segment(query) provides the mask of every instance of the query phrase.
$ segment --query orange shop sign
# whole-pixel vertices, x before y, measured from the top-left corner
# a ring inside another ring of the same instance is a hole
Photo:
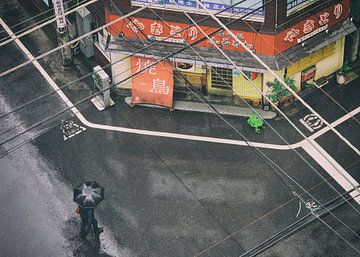
[[[308,39],[333,26],[337,23],[342,21],[346,19],[349,15],[349,0],[344,0],[339,3],[326,8],[311,16],[301,22],[296,24],[290,28],[282,32],[277,35],[278,48],[279,52],[281,52],[299,43],[301,43]]]
[[[258,54],[269,55],[276,55],[302,42],[336,24],[343,21],[349,16],[350,0],[342,0],[340,3],[332,5],[301,21],[289,28],[282,31],[277,34],[259,34],[249,31],[232,30],[233,34]],[[143,38],[141,39],[151,38],[155,40],[163,40],[167,42],[183,44],[184,42],[192,43],[205,37],[199,29],[195,26],[188,28],[189,24],[182,23],[141,18],[135,17],[129,19],[125,19],[118,22],[109,27],[109,33],[113,36],[118,36],[121,32],[125,37],[134,38]],[[246,51],[232,36],[225,31],[220,31],[211,36],[213,42],[217,45],[221,45],[224,50]],[[209,40],[206,39],[196,45],[198,46],[216,48]],[[200,26],[203,31],[207,34],[214,32],[217,28],[205,26]],[[108,23],[120,17],[106,12],[106,19]]]
[[[181,44],[194,42],[205,37],[199,29],[195,26],[189,27],[188,29],[189,24],[174,22],[165,22],[158,20],[134,17],[131,17],[131,21],[127,19],[122,20],[109,27],[109,33],[114,36],[118,36],[122,32],[125,37],[134,38],[140,38],[144,39],[149,38],[160,41],[161,40],[168,42]],[[234,35],[241,40],[246,43],[249,48],[256,50],[256,53],[270,55],[274,55],[274,49],[267,46],[259,37],[256,41],[256,33],[252,32],[233,30]],[[246,51],[228,32],[220,31],[210,37],[216,45],[221,45],[226,50]],[[262,38],[274,45],[275,36],[262,33]],[[207,39],[204,40],[196,45],[199,46],[215,48],[215,46]],[[205,26],[200,26],[203,31],[207,34],[214,32],[217,28]],[[117,19],[119,16],[107,13],[106,15],[107,22]]]
[[[159,105],[171,108],[173,105],[173,87],[174,83],[173,78],[173,69],[170,63],[166,61],[161,61],[160,63],[150,66],[158,61],[155,59],[133,56],[131,58],[131,70],[133,75],[137,73],[145,68],[149,68],[142,72],[132,77],[132,104],[146,103],[151,104]]]

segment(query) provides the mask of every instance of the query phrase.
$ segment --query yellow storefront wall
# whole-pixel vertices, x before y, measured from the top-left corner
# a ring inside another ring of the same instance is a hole
[[[343,63],[344,53],[344,48],[345,38],[342,38],[331,44],[299,60],[299,61],[289,65],[287,68],[287,77],[291,77],[295,79],[297,88],[300,89],[301,79],[301,72],[306,69],[314,65],[316,66],[316,73],[315,80],[316,80],[322,77],[327,76],[335,72],[342,67]]]
[[[262,83],[263,77],[262,73],[259,73],[256,79],[251,81],[247,80],[242,74],[235,76],[233,72],[233,93],[247,100],[258,101],[262,100],[261,99]]]
[[[210,94],[217,95],[230,96],[234,95],[232,93],[232,89],[230,88],[216,88],[212,86],[211,76],[212,70],[213,69],[208,68],[207,71],[207,86],[206,84],[207,92]],[[224,87],[227,87],[226,83],[224,81]]]
[[[174,63],[174,71],[178,71],[179,72],[184,76],[185,76],[188,81],[194,86],[197,87],[201,87],[206,85],[206,68],[204,68],[200,65],[196,65],[193,70],[189,71],[186,71],[176,68]]]
[[[228,96],[236,95],[247,100],[260,101],[261,99],[262,84],[263,78],[262,73],[259,73],[256,79],[250,82],[239,72],[233,70],[233,75],[232,77],[233,81],[232,90],[223,88],[216,88],[212,87],[211,78],[211,70],[209,68],[207,78],[207,90],[209,94],[212,94]],[[224,87],[226,84],[224,81]]]
[[[131,67],[130,58],[125,58],[129,56],[121,53],[116,53],[112,52],[111,55],[111,61],[113,64],[111,65],[112,73],[112,80],[114,84],[115,84],[117,88],[126,89],[131,89],[132,87],[132,79],[130,78],[123,82],[120,82],[127,78],[131,77],[132,73],[131,72]]]

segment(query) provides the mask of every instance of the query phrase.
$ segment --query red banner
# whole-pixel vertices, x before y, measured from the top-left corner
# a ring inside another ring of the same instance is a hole
[[[349,12],[350,4],[348,0],[344,0],[337,4],[331,6],[313,15],[276,35],[277,49],[280,53],[291,47],[295,45],[303,42],[319,33],[325,31],[333,26],[339,22],[343,21],[349,16]]]
[[[235,35],[251,49],[252,49],[258,54],[271,55],[273,56],[288,49],[297,44],[300,43],[346,19],[349,16],[350,0],[344,0],[339,3],[326,8],[309,17],[287,29],[284,30],[277,34],[259,34],[249,31],[231,30]],[[125,37],[135,38],[139,37],[145,39],[144,35],[155,40],[163,40],[169,42],[182,44],[186,42],[192,43],[204,37],[200,30],[195,26],[188,28],[189,24],[174,22],[166,22],[143,18],[131,17],[132,22],[128,19],[123,20],[109,27],[110,35],[117,36],[121,31]],[[245,52],[245,49],[229,34],[223,31],[221,31],[212,36],[212,40],[218,45],[222,46],[224,50],[235,50]],[[213,32],[216,28],[205,26],[200,26],[203,31],[207,34]],[[201,46],[215,48],[207,39],[196,45]],[[108,22],[120,17],[106,12],[106,19]]]
[[[154,65],[137,75],[132,78],[132,104],[145,103],[159,105],[171,108],[173,105],[173,87],[174,83],[173,78],[173,68],[170,63],[166,61],[163,61],[159,63]],[[131,68],[132,74],[134,74],[145,68],[146,68],[158,61],[157,60],[143,57],[131,56]]]
[[[195,26],[188,28],[189,24],[174,22],[164,22],[159,20],[155,20],[143,18],[131,17],[132,23],[127,19],[121,21],[109,27],[109,31],[111,35],[116,36],[121,32],[123,33],[125,37],[146,39],[144,35],[155,40],[163,40],[167,42],[182,44],[186,43],[192,43],[205,37],[199,29]],[[255,49],[257,53],[261,54],[274,55],[274,49],[263,44],[261,40],[256,40],[256,33],[245,31],[234,31],[233,32],[238,38],[244,42],[246,42],[248,47]],[[227,50],[239,50],[244,52],[245,50],[230,34],[220,31],[211,37],[215,44],[220,45]],[[196,45],[199,46],[215,48],[215,46],[207,39]],[[272,35],[262,34],[262,37],[268,42],[274,44],[275,37]],[[205,26],[200,26],[203,31],[207,34],[209,34],[217,29],[217,28]],[[118,16],[106,13],[107,22],[114,20],[120,16]]]

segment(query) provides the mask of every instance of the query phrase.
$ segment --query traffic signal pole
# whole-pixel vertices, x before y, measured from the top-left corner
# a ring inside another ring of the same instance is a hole
[[[57,29],[58,45],[60,46],[70,41],[65,17],[64,12],[63,0],[52,0],[54,9],[55,16],[59,19],[56,20]],[[73,63],[73,58],[72,54],[71,45],[68,45],[68,46],[61,48],[62,64],[65,67],[71,66]]]

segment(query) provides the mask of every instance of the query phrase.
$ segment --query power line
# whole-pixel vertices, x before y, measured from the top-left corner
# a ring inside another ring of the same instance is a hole
[[[251,25],[246,20],[242,21],[255,33],[261,38],[272,48],[282,56],[286,59],[286,61],[292,65],[294,64],[291,60],[287,58],[287,57],[283,52],[279,50],[270,42],[264,37],[263,37],[261,33],[260,33]],[[331,100],[338,106],[346,113],[350,115],[352,119],[360,125],[360,121],[353,115],[347,110],[337,101],[323,89],[320,87],[316,87],[321,91]],[[347,31],[348,31],[346,28],[344,29]],[[352,36],[351,33],[350,36]],[[316,13],[315,15],[317,15]]]
[[[325,225],[327,225],[326,222]]]
[[[27,65],[33,62],[61,49],[67,46],[79,41],[79,40],[84,38],[107,27],[112,25],[128,17],[141,11],[145,9],[152,4],[148,4],[150,5],[145,5],[129,13],[122,17],[120,17],[102,26],[76,38],[53,49],[48,51],[45,53],[33,58],[32,59],[14,67],[4,72],[0,73],[0,77],[2,77],[17,70],[18,69]],[[91,0],[94,1],[98,1],[96,0]]]
[[[164,59],[158,61],[151,64],[148,68],[149,68],[159,63],[163,60],[167,59],[176,54],[179,53],[193,45],[195,45],[205,40],[207,38],[205,37],[202,38],[197,40],[190,44],[188,44],[179,50],[164,57]],[[256,9],[255,9],[239,18],[240,19],[242,19],[251,15],[259,9],[264,7],[260,7]],[[101,29],[105,26],[109,26],[119,21],[119,19],[115,19],[115,20],[99,28]],[[209,36],[211,36],[223,29],[220,28],[210,33]],[[15,136],[7,140],[5,140],[5,144],[6,143],[17,137]],[[133,13],[130,13],[120,18],[125,18],[129,17]],[[37,61],[36,59],[41,57],[39,56],[31,59],[31,62]],[[130,78],[126,78],[118,83],[119,84],[128,80]],[[205,17],[201,20],[198,22],[201,22],[209,18],[209,16]],[[226,24],[231,24],[237,21],[238,19],[229,22]],[[238,4],[235,4],[227,8],[228,9],[233,7],[237,5]],[[19,134],[20,135],[26,133],[26,130]],[[136,73],[129,77],[133,77],[139,73]],[[217,13],[221,13],[226,10],[226,9],[219,12]],[[272,0],[265,4],[269,4]],[[193,25],[188,26],[192,28]],[[51,52],[49,51],[44,54]],[[183,31],[187,29],[186,27]],[[2,142],[0,145],[4,144]],[[0,20],[2,22],[1,17]],[[72,43],[71,41],[68,43]],[[135,10],[138,11],[139,9]],[[61,46],[64,47],[65,45]],[[95,96],[96,94],[92,95]],[[30,130],[32,129],[31,127]]]
[[[240,40],[223,24],[199,1],[197,0],[195,1],[202,6],[214,20],[220,24],[226,31],[232,35],[235,39],[236,40],[254,57],[275,76],[279,79],[281,79],[273,72],[272,72],[270,68],[264,63],[249,49],[247,47],[244,43]],[[320,219],[321,218],[317,216],[317,218],[336,234],[338,236],[343,240],[351,247],[355,250],[360,253],[360,251],[356,248],[349,242],[339,234],[331,227],[324,221]],[[349,228],[353,233],[359,237],[358,235]],[[287,86],[288,87],[284,81],[283,84]],[[346,224],[344,224],[342,221],[343,225],[344,225],[347,227]],[[339,218],[338,220],[341,222],[341,221]],[[315,199],[317,198],[312,197]],[[312,109],[310,106],[309,107]]]
[[[140,71],[141,73],[144,69],[141,71]],[[129,79],[128,77],[126,80]],[[136,75],[135,73],[134,75]],[[155,64],[154,63],[154,65],[155,65]],[[71,106],[71,108],[72,108],[72,107]]]
[[[50,8],[45,11],[43,11],[18,23],[8,27],[11,29],[13,29],[25,23],[33,20],[42,15],[46,17],[45,19],[39,21],[34,23],[29,26],[17,31],[16,33],[20,33],[33,27],[53,17],[55,17],[55,15],[50,15],[49,17],[45,15],[47,13],[54,10],[53,8]],[[12,37],[7,34],[8,35],[4,38],[0,39],[0,42]],[[1,29],[0,31],[0,35],[2,33],[6,33],[5,29]],[[66,4],[72,1],[73,0],[69,0],[65,2],[63,3]],[[77,5],[81,4],[87,1],[87,0],[82,1],[84,2],[78,3],[77,4]],[[70,7],[65,10],[67,10],[71,9],[71,7]]]
[[[26,35],[55,21],[59,18],[57,17],[55,17],[37,26],[17,35],[13,34],[9,35],[11,38],[0,43],[0,47],[9,43]],[[63,16],[65,17],[65,16],[74,12],[85,7],[98,1],[99,0],[90,0],[90,1],[86,3],[74,8],[67,12],[64,12]],[[12,36],[16,35],[15,36],[15,37]]]
[[[231,35],[249,54],[253,57],[264,67],[280,82],[284,87],[300,101],[310,112],[314,114],[328,127],[343,141],[355,152],[359,155],[360,155],[360,151],[354,146],[341,134],[334,128],[319,114],[309,105],[292,89],[284,82],[284,80],[279,77],[275,72],[271,70],[269,66],[264,62],[243,43],[240,39],[236,37],[232,31],[226,26],[205,7],[199,0],[195,0],[199,5],[203,7],[212,18]],[[269,103],[273,104],[271,101]]]
[[[2,115],[0,115],[0,119],[16,111],[21,108],[28,106],[28,105],[40,100],[55,93],[59,90],[63,89],[78,81],[90,76],[96,72],[91,72],[87,74],[66,84],[62,86],[57,90],[52,91],[44,95],[38,97],[32,100],[13,109]],[[148,45],[121,59],[112,63],[103,66],[104,69],[114,64],[121,62],[130,57],[154,45],[167,40],[167,39],[171,37],[171,35],[169,36],[164,38],[164,39],[157,41],[151,41],[149,45]],[[16,126],[6,131],[1,133],[0,136],[7,133],[16,128],[24,124],[22,123],[21,123]],[[218,12],[217,14],[219,14],[231,8],[240,3],[237,3],[223,10]],[[209,19],[209,15],[200,20],[199,22],[205,21],[205,20]],[[195,25],[190,25],[180,31],[182,32],[191,27]],[[249,15],[251,15],[251,13],[248,14],[243,16],[245,17]],[[122,74],[122,73],[119,74],[115,76],[118,76]],[[199,42],[202,40],[199,40],[195,42]],[[211,35],[215,33],[216,31],[215,32],[210,34]],[[2,22],[1,19],[0,17],[0,22]],[[241,2],[245,1],[247,0],[244,0]],[[205,39],[205,37],[202,38]],[[186,48],[185,46],[184,49]]]
[[[247,144],[251,147],[251,144],[249,144],[247,138],[240,132],[236,129],[225,119],[218,112],[215,107],[213,107],[206,99],[204,102],[203,98],[198,96],[192,89],[193,88],[188,87],[186,83],[188,83],[191,85],[193,84],[187,80],[186,77],[181,74],[179,75],[186,81],[185,86],[198,97],[201,101],[205,103],[228,125],[238,134],[244,139]],[[334,214],[330,212],[334,217],[357,237],[360,238],[358,234],[356,233],[348,226]],[[281,170],[286,175],[284,176],[290,177],[291,181],[293,181],[298,186],[303,189],[306,193],[319,203],[319,201],[313,196],[303,188],[286,173],[285,171]],[[326,226],[333,230],[334,234],[335,233],[346,242],[348,241],[340,235],[326,223],[320,219]],[[291,189],[293,189],[292,186],[287,183],[285,178],[284,177],[280,175],[280,177],[281,181],[285,184]],[[268,157],[264,154],[263,154],[261,150],[259,150],[255,147],[262,155],[263,156]],[[187,15],[187,16],[196,26],[196,23]],[[266,163],[267,162],[260,157],[262,156],[257,155],[258,157]],[[278,168],[281,168],[274,163],[274,162],[270,162]],[[201,29],[197,26],[204,35],[207,35]],[[154,12],[162,21],[164,21],[163,19]],[[303,202],[304,202],[301,198],[300,196],[299,199]],[[290,190],[294,193],[295,193],[295,190]],[[316,216],[318,214],[314,213],[312,213]],[[354,246],[353,249],[357,250]],[[321,203],[319,204],[324,207]],[[151,50],[149,51],[153,54]],[[180,8],[182,7],[177,6]],[[275,172],[279,175],[276,171]],[[349,242],[348,243],[352,246]],[[270,168],[272,168],[271,165]]]
[[[249,256],[255,256],[266,250],[282,240],[292,235],[298,231],[317,219],[310,213],[307,214],[291,224],[275,234],[248,250],[244,253],[240,255],[240,257]],[[332,206],[326,210],[319,213],[320,217],[325,215],[341,206],[352,198],[349,197],[343,201]],[[342,196],[338,196],[324,204],[325,206],[329,206],[339,199]],[[304,221],[300,226],[293,228],[295,226]],[[283,235],[280,235],[285,232],[287,232]],[[345,197],[345,194],[341,195]],[[356,195],[360,197],[360,194]]]
[[[204,253],[224,242],[242,231],[247,228],[262,220],[275,212],[279,211],[282,208],[293,202],[295,199],[299,199],[297,197],[293,197],[293,198],[287,201],[275,208],[262,215],[249,223],[248,223],[239,229],[236,230],[224,238],[213,243],[205,249],[199,252],[192,257],[198,257]],[[318,187],[324,183],[322,180],[321,182],[310,188],[307,190],[309,191],[313,190]],[[358,160],[347,166],[346,168],[348,168],[360,162],[360,160]],[[332,202],[332,200],[328,201],[330,202],[325,203],[325,205],[328,203]],[[337,199],[340,197],[338,196],[335,198]],[[328,179],[332,178],[331,175]],[[306,194],[304,193],[303,193],[301,194]],[[342,202],[345,203],[345,202],[346,201]]]
[[[317,170],[317,169],[310,164],[296,149],[291,149],[322,179],[323,180],[327,182],[328,186],[335,192],[340,195],[340,192],[327,181],[325,179]],[[223,50],[216,46],[216,47],[222,55],[224,55],[226,59],[228,59],[234,67],[236,67],[251,84],[260,94],[264,96],[264,95],[249,78],[246,74],[239,69],[238,68],[235,63],[231,60],[229,56],[225,54]],[[216,45],[214,41],[209,37],[205,33],[200,26],[198,26],[194,20],[182,9],[182,10],[187,17],[191,22],[195,24],[202,34],[207,37],[210,42],[215,45]],[[301,136],[311,144],[313,143],[298,129],[298,128],[291,120],[287,119],[290,124],[298,131]],[[290,146],[289,142],[278,133],[271,125],[267,123],[265,119],[264,119],[266,124],[281,138],[283,142],[284,142],[289,146]],[[206,64],[210,67],[212,66],[208,65],[206,61],[195,49],[191,47],[195,54],[197,54],[200,59]],[[238,95],[248,106],[260,116],[247,102]],[[350,202],[349,205],[359,214],[360,214],[359,210],[357,210]],[[277,108],[278,111],[286,118],[287,118],[283,112],[281,110]],[[220,76],[227,85],[229,87],[230,87],[229,83]],[[342,173],[333,165],[333,166],[342,176]],[[357,187],[348,181],[355,188]],[[181,9],[180,5],[178,7]],[[316,148],[315,145],[314,148]]]
[[[161,42],[163,42],[172,36],[168,36],[158,41],[153,41],[148,45],[136,51],[132,54],[115,62],[104,65],[103,68],[106,68],[112,65],[122,61],[138,53],[141,53],[141,51]],[[48,93],[19,106],[6,113],[2,115],[0,115],[0,119],[1,118],[14,112],[17,110],[46,97],[53,94],[57,92],[57,90]],[[91,76],[95,72],[91,72],[73,81],[68,83],[58,89],[63,89],[70,85],[87,77]],[[219,14],[237,5],[238,3],[224,9],[224,10],[217,12],[217,14]],[[185,28],[180,31],[181,32],[182,32],[191,27],[195,25],[191,24]],[[200,20],[198,23],[202,22],[210,18],[207,16]],[[210,36],[216,33],[222,29],[219,29],[209,34]],[[207,38],[205,37],[201,39],[193,43],[198,43]],[[246,17],[252,14],[255,10],[250,13],[243,16],[244,17]],[[232,20],[234,21],[229,22],[229,25],[230,24],[237,20]],[[182,49],[184,49],[188,48],[188,46],[186,46]],[[244,0],[241,2],[245,1],[247,0]]]

